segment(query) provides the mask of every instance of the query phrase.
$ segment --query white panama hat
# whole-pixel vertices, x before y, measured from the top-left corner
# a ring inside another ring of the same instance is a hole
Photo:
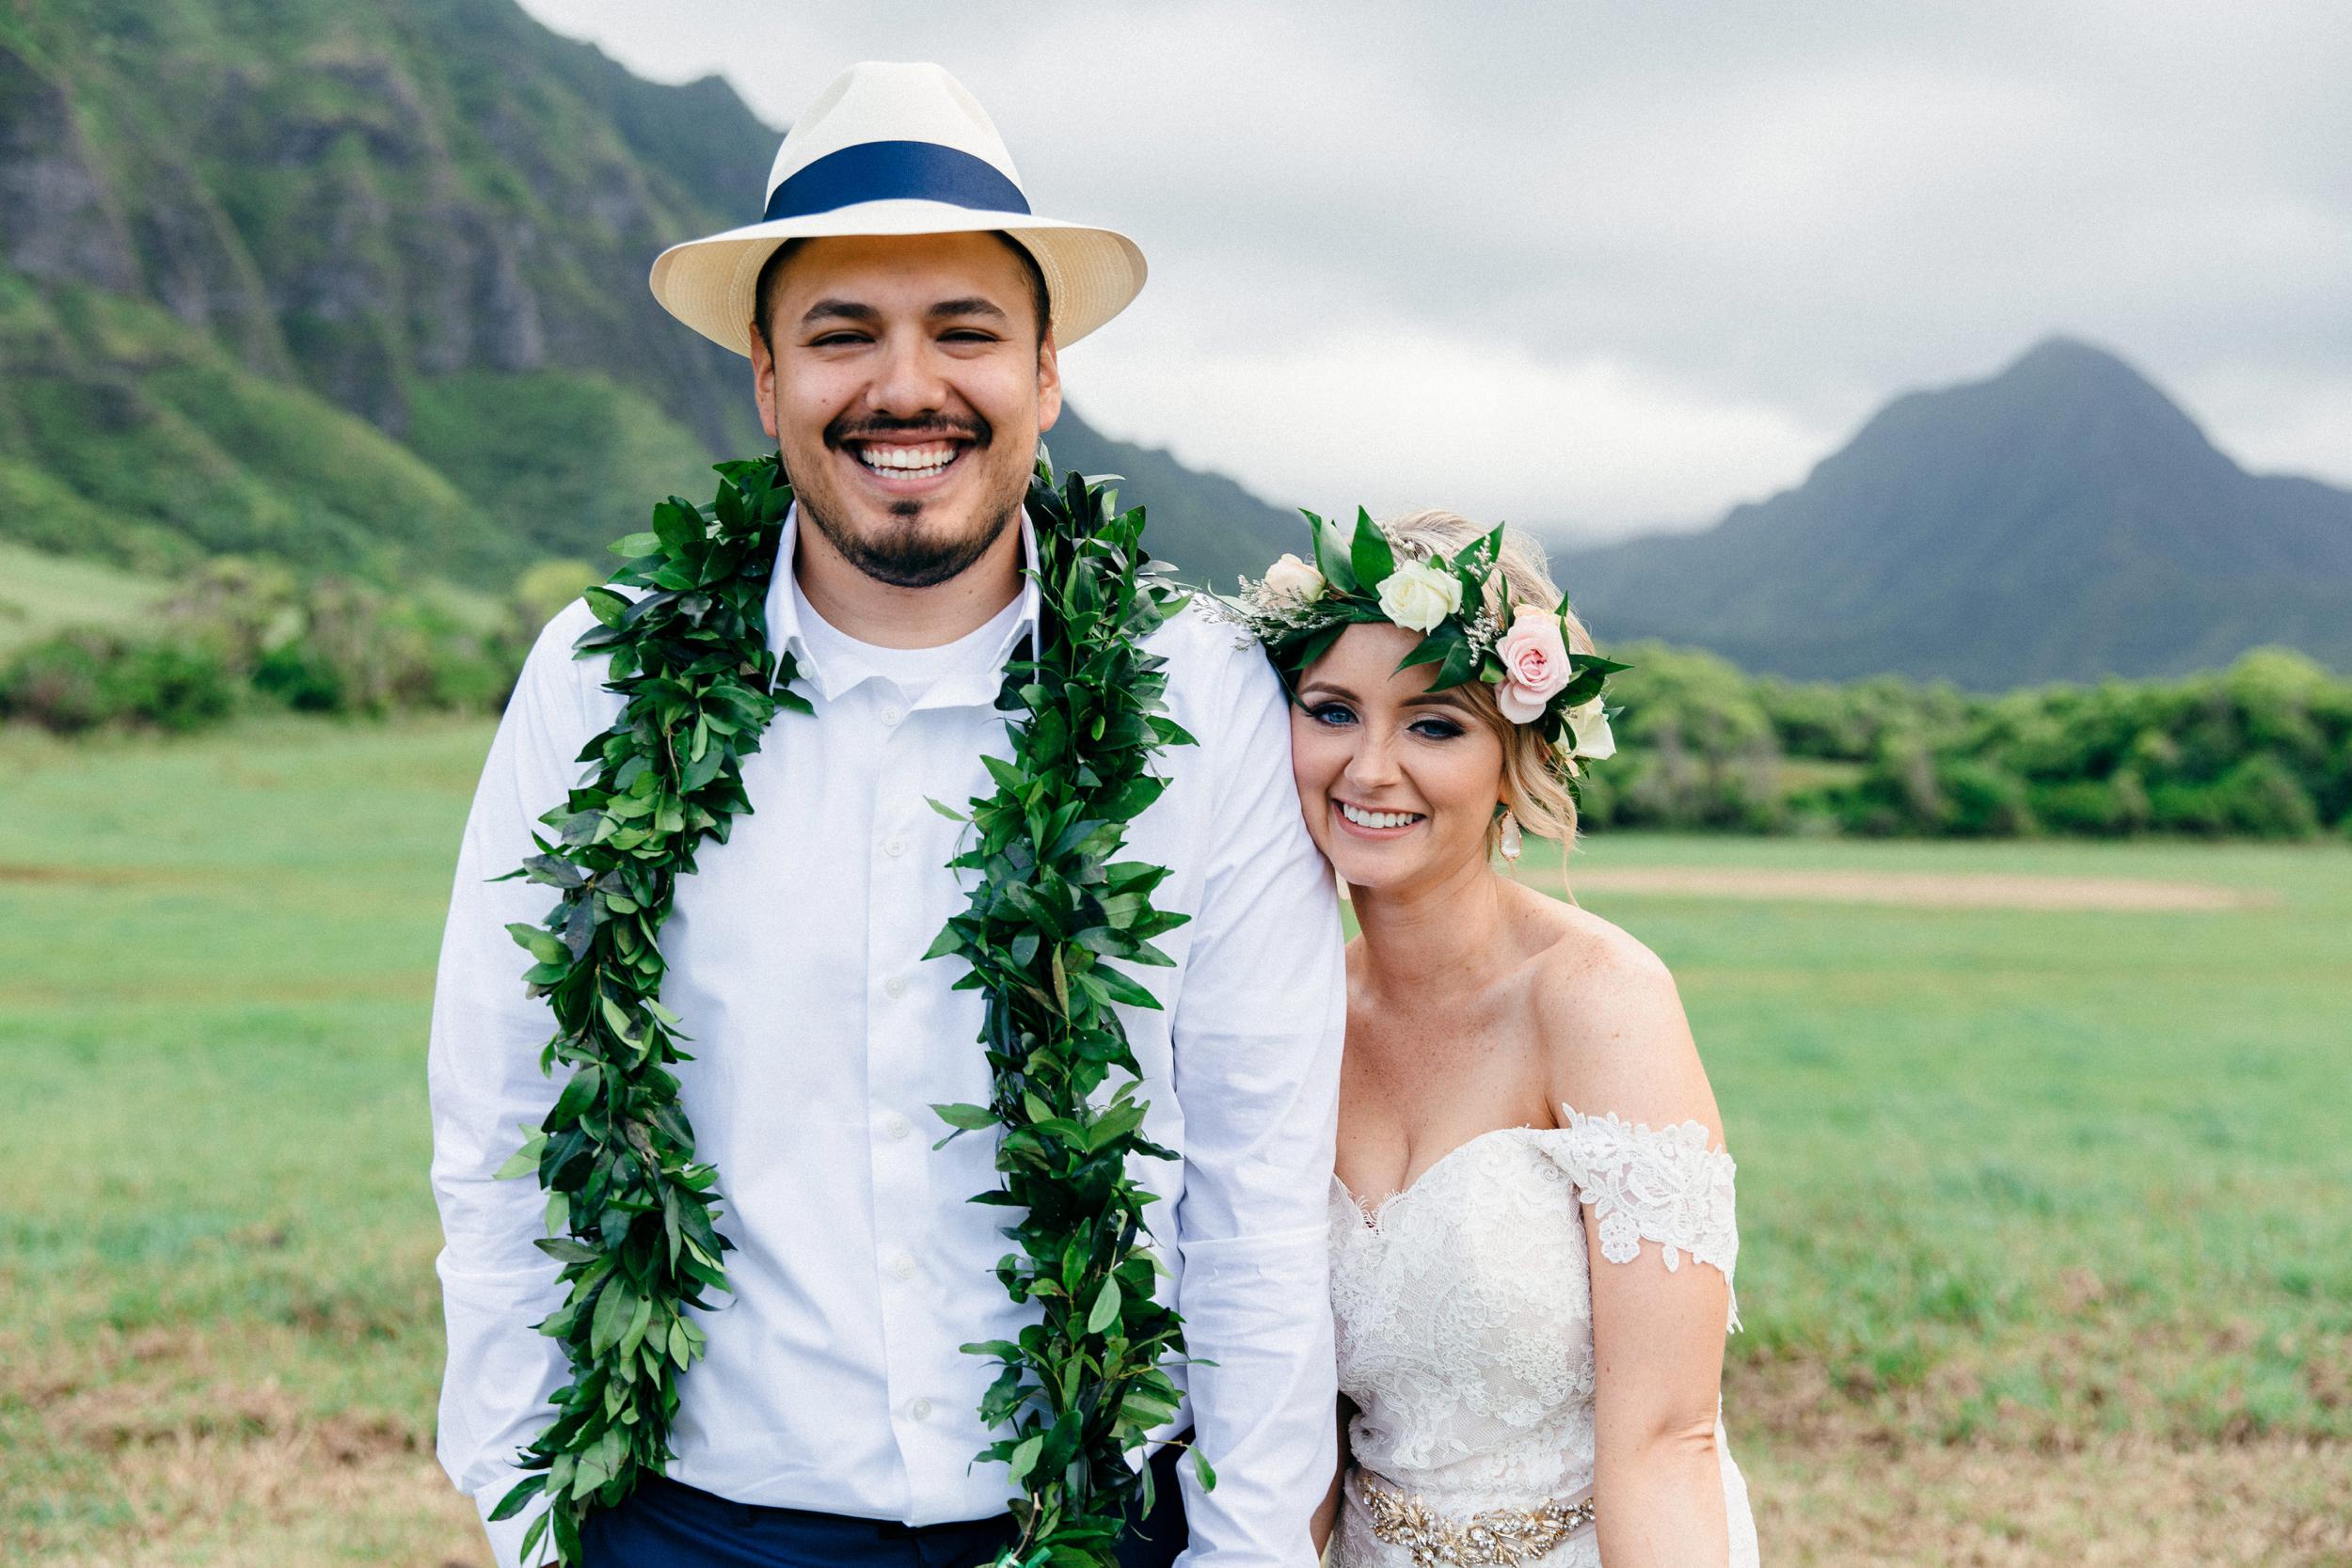
[[[1034,257],[1047,287],[1057,341],[1066,347],[1117,315],[1139,292],[1148,272],[1139,247],[1122,233],[1033,214],[1009,151],[984,109],[962,85],[938,64],[865,62],[844,71],[791,126],[771,166],[763,218],[756,223],[672,246],[655,260],[649,281],[656,299],[679,321],[737,354],[747,355],[756,277],[769,258],[784,242],[797,238],[1002,231]]]

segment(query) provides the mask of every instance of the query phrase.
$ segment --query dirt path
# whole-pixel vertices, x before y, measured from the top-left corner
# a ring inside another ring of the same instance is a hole
[[[2022,909],[2058,911],[2209,911],[2243,909],[2269,901],[2265,895],[2211,884],[2122,878],[2041,876],[2032,874],[1829,871],[1728,868],[1722,869],[1581,867],[1571,863],[1571,884],[1578,892],[1770,901],[1820,901],[1961,909]]]

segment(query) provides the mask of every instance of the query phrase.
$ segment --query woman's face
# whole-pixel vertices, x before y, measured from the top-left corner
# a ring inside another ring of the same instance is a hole
[[[1343,879],[1356,888],[1392,891],[1439,879],[1459,870],[1465,861],[1486,862],[1487,834],[1501,793],[1503,745],[1460,689],[1431,694],[1434,667],[1396,668],[1420,641],[1419,634],[1384,623],[1351,626],[1325,656],[1301,674],[1291,717],[1295,777],[1309,832]]]

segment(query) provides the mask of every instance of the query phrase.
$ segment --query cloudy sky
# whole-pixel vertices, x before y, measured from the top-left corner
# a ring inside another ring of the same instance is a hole
[[[1596,532],[1709,521],[1728,504],[1790,485],[1893,393],[1987,374],[2054,330],[2109,345],[2164,384],[2240,462],[2352,483],[2352,8],[2338,0],[1825,0],[1801,6],[1630,0],[1436,4],[870,0],[828,8],[731,0],[524,0],[539,19],[664,82],[722,72],[771,123],[786,124],[842,66],[860,58],[936,58],[991,107],[1039,211],[1122,228],[1143,245],[1153,277],[1135,308],[1065,358],[1073,400],[1104,429],[1232,473],[1279,502],[1386,511],[1421,503]]]

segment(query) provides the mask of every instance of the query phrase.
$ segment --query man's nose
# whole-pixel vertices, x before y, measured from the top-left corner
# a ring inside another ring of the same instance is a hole
[[[920,332],[891,332],[882,341],[881,359],[864,400],[870,410],[902,419],[941,411],[949,397],[929,338]]]

